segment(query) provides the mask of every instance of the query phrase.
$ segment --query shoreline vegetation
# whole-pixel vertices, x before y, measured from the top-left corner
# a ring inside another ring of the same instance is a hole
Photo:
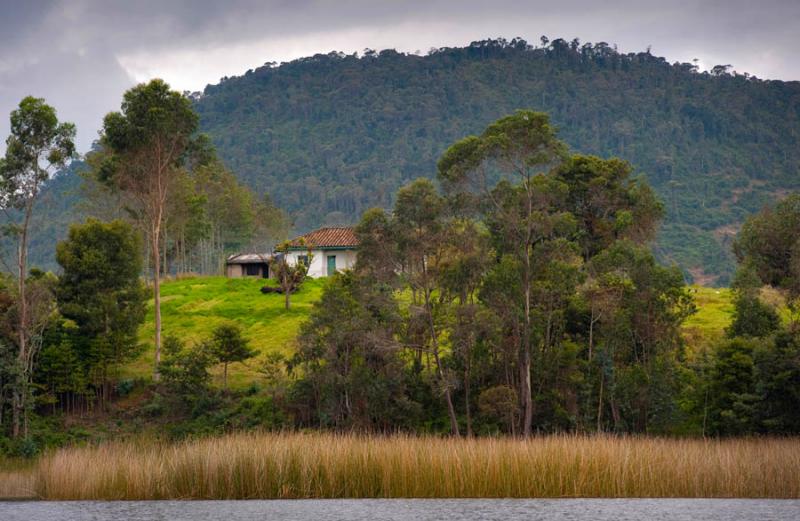
[[[620,498],[625,497],[800,498],[800,438],[673,439],[652,437],[557,435],[528,438],[447,438],[398,435],[385,437],[348,434],[243,433],[171,443],[144,439],[85,447],[63,448],[42,456],[32,467],[0,474],[0,496],[63,500],[242,499],[359,498]]]

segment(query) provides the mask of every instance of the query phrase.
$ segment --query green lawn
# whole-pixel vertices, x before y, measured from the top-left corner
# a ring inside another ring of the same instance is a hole
[[[284,310],[283,295],[259,293],[265,280],[250,278],[230,279],[223,277],[196,277],[167,281],[162,284],[162,314],[164,334],[176,335],[188,343],[196,342],[208,337],[215,326],[226,321],[232,321],[240,324],[246,336],[259,353],[280,352],[289,355],[293,352],[295,339],[301,324],[308,316],[312,305],[320,296],[326,279],[307,279],[299,292],[293,295],[291,310]],[[699,311],[687,320],[684,330],[691,351],[707,346],[724,335],[724,330],[730,323],[733,309],[730,289],[693,286],[691,290]],[[153,312],[151,300],[146,321],[140,331],[140,338],[146,349],[138,359],[124,368],[122,377],[147,377],[151,374],[153,355]],[[254,367],[257,362],[251,361],[248,365],[234,364],[230,369],[231,385],[246,386],[257,377]]]
[[[733,307],[731,290],[727,288],[715,288],[699,286],[691,286],[691,291],[698,309],[696,313],[687,319],[684,325],[684,332],[689,344],[690,350],[704,347],[723,336],[725,328],[729,326],[732,319]]]
[[[285,310],[283,294],[262,294],[259,290],[267,282],[263,279],[248,278],[230,279],[223,277],[195,277],[162,282],[162,313],[163,335],[176,335],[188,343],[199,341],[209,336],[214,327],[226,321],[238,322],[253,347],[261,353],[273,352],[292,353],[294,349],[293,343],[301,323],[308,317],[312,304],[320,297],[325,279],[308,279],[297,293],[292,296],[290,310]],[[123,371],[123,377],[148,377],[152,369],[154,324],[153,308],[151,299],[146,320],[140,331],[140,338],[146,349],[140,357]],[[254,369],[235,363],[230,369],[232,385],[247,385],[255,376]]]

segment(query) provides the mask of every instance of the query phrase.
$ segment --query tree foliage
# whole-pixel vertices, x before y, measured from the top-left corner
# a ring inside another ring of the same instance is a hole
[[[44,99],[28,96],[21,101],[18,108],[10,114],[11,133],[7,139],[5,157],[0,163],[0,207],[6,214],[8,221],[4,231],[15,239],[16,249],[17,300],[16,309],[15,340],[18,349],[17,364],[17,381],[13,394],[13,437],[27,437],[28,427],[28,411],[30,407],[30,386],[37,354],[41,347],[39,336],[41,327],[48,320],[49,306],[43,303],[51,300],[40,284],[35,283],[29,288],[27,284],[28,276],[28,244],[33,211],[44,183],[57,169],[66,165],[75,154],[74,138],[76,129],[72,123],[59,123],[55,109],[45,103]],[[18,215],[9,215],[15,209]]]
[[[132,359],[139,354],[138,328],[144,322],[147,291],[139,278],[142,268],[141,239],[130,225],[121,221],[106,223],[91,219],[85,223],[71,226],[68,239],[58,243],[56,257],[63,271],[59,279],[56,294],[61,315],[75,323],[77,329],[72,336],[71,347],[78,352],[86,376],[98,386],[101,398],[108,398],[107,386],[110,369]]]

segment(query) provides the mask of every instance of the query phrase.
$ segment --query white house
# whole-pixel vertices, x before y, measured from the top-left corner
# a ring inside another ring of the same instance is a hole
[[[353,228],[349,227],[325,227],[295,238],[290,241],[290,247],[286,257],[290,264],[295,266],[297,262],[308,263],[311,255],[308,275],[312,277],[324,277],[339,271],[354,267],[356,260],[356,251],[358,244]],[[226,275],[231,278],[251,276],[267,278],[271,276],[270,262],[274,258],[279,257],[282,253],[243,253],[229,256],[226,261]]]
[[[311,256],[308,275],[312,277],[323,277],[331,275],[337,271],[353,268],[356,261],[356,252],[358,241],[352,227],[325,227],[295,238],[290,243],[290,248],[288,254],[288,262],[293,265],[299,262],[309,263],[309,252]]]

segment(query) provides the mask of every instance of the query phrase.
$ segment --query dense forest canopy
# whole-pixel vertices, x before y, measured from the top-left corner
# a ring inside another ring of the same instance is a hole
[[[257,192],[265,191],[294,216],[296,231],[304,231],[322,224],[354,223],[363,211],[373,206],[390,207],[397,188],[417,177],[434,177],[436,160],[451,142],[481,130],[490,122],[519,108],[548,112],[562,139],[576,152],[625,158],[646,177],[665,203],[667,215],[656,249],[662,260],[674,261],[702,282],[727,284],[734,264],[729,245],[742,219],[800,184],[800,82],[764,81],[721,65],[703,73],[690,63],[671,63],[648,52],[622,54],[609,44],[545,39],[535,47],[520,39],[477,41],[466,47],[433,49],[426,55],[366,50],[362,55],[322,54],[277,65],[272,63],[210,86],[194,96],[202,130],[210,134],[226,164]]]

